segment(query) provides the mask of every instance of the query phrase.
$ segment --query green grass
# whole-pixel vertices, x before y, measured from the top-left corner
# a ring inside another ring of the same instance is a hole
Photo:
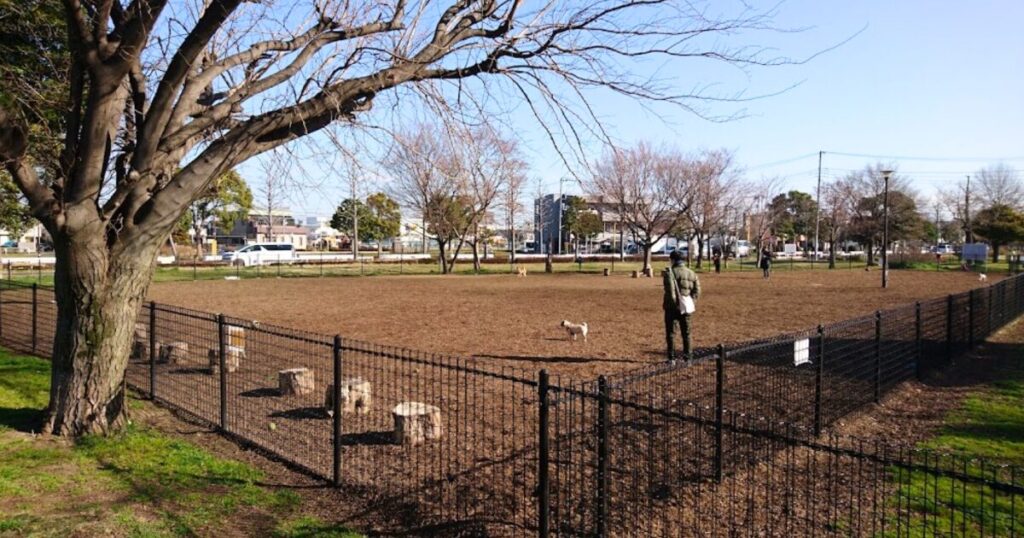
[[[441,273],[438,263],[375,263],[371,262],[318,265],[275,265],[255,267],[199,266],[192,268],[185,261],[183,266],[177,267],[160,266],[154,271],[153,282],[204,280],[221,280],[228,276],[242,279],[265,278],[293,278],[410,275],[436,275]],[[570,262],[557,262],[553,264],[553,273],[583,273],[598,274],[607,269],[617,274],[627,274],[642,267],[640,261],[603,259],[599,261],[587,261],[581,264]],[[891,268],[924,271],[961,271],[960,264],[954,259],[946,259],[939,267],[933,262],[903,260],[895,254],[890,260]],[[475,271],[470,260],[459,260],[453,273],[461,275],[515,273],[507,258],[503,261],[483,264],[479,272]],[[53,286],[53,273],[45,270],[41,272],[31,269],[19,269],[10,273],[10,279],[23,284],[38,283],[45,286]],[[828,261],[813,262],[782,259],[775,259],[772,267],[775,272],[814,270],[826,270]],[[758,271],[755,258],[747,258],[741,263],[731,260],[722,266],[725,272],[743,271],[748,272]],[[836,270],[863,270],[865,261],[837,259]],[[975,270],[999,274],[1008,272],[1008,264],[1003,261],[996,264],[988,263]],[[525,266],[530,273],[544,273],[544,261],[532,259],[517,265]],[[663,258],[652,262],[656,272],[669,264]],[[712,271],[711,260],[705,260],[699,272]]]
[[[1019,487],[1024,479],[1019,471],[1011,471],[1001,465],[1024,465],[1024,371],[1019,364],[1013,364],[1009,370],[1000,372],[1002,379],[967,397],[962,406],[947,417],[940,434],[920,445],[936,454],[957,453],[957,470],[972,476],[991,479],[995,477],[1004,482],[1015,480]],[[1012,528],[1019,534],[1024,527],[1024,512],[1021,508],[1022,500],[1006,494],[993,495],[993,489],[980,485],[920,471],[900,471],[893,468],[889,471],[899,482],[897,496],[913,515],[901,530],[915,536],[947,533],[954,528],[958,536],[1010,536]],[[1018,356],[1024,355],[1024,346],[1016,346]],[[982,465],[973,458],[988,460],[989,464]],[[889,504],[894,505],[901,501],[891,499]]]
[[[13,355],[0,348],[0,536],[37,536],[98,535],[156,537],[234,534],[242,527],[250,534],[292,537],[333,536],[360,536],[347,529],[303,515],[300,496],[290,490],[263,486],[265,478],[260,470],[243,463],[219,457],[194,444],[169,437],[149,427],[134,425],[115,435],[84,437],[73,444],[63,439],[30,435],[24,432],[38,422],[39,415],[48,398],[49,369],[46,360]],[[137,400],[131,408],[140,409]]]

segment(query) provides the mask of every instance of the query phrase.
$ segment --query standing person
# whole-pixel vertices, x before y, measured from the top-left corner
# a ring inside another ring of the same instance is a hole
[[[715,250],[713,256],[713,261],[714,269],[716,274],[721,274],[721,253],[719,250]]]
[[[667,359],[670,364],[674,364],[675,360],[674,334],[677,323],[683,336],[683,352],[685,360],[691,360],[692,354],[690,325],[691,317],[695,309],[695,303],[700,295],[700,285],[697,275],[683,264],[684,256],[679,250],[670,253],[671,267],[664,270],[663,275],[664,299],[663,304],[666,334],[667,350]]]
[[[771,260],[772,256],[771,251],[764,247],[761,252],[761,257],[760,266],[763,272],[763,279],[769,279],[771,272]]]

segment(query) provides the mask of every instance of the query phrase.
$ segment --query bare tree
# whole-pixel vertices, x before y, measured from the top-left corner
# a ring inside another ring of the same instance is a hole
[[[689,201],[684,187],[687,173],[687,164],[684,157],[674,150],[656,149],[646,143],[641,143],[631,148],[612,148],[596,163],[593,174],[583,186],[593,196],[598,197],[622,208],[620,216],[623,225],[631,231],[643,252],[643,270],[645,274],[651,275],[651,252],[653,245],[665,237],[683,221],[689,208]]]
[[[522,198],[527,179],[525,172],[525,163],[523,161],[521,169],[510,174],[507,179],[503,195],[502,206],[505,211],[505,223],[508,229],[508,239],[510,263],[515,263],[516,239],[516,230],[515,225],[518,212],[523,209]]]
[[[0,111],[0,159],[54,240],[57,261],[55,282],[58,316],[53,355],[51,396],[43,430],[72,435],[107,431],[124,423],[124,377],[134,320],[147,291],[158,250],[190,203],[205,191],[211,180],[242,162],[339,122],[356,127],[416,102],[451,111],[482,112],[495,100],[478,98],[497,91],[520,96],[554,140],[558,132],[569,133],[570,140],[601,130],[589,104],[579,100],[593,87],[635,98],[669,101],[705,116],[700,94],[671,92],[657,82],[636,76],[628,64],[632,58],[698,58],[750,66],[788,63],[755,46],[727,45],[745,30],[770,30],[771,8],[764,14],[745,7],[735,16],[712,17],[705,6],[673,1],[590,0],[570,3],[549,0],[527,6],[518,1],[447,1],[439,5],[392,0],[360,2],[325,0],[285,4],[236,0],[187,0],[171,8],[166,0],[64,0],[71,63],[61,157],[57,163],[41,163],[54,174],[41,175],[29,143],[29,117],[5,103]],[[392,98],[392,107],[373,106]]]
[[[1024,181],[1018,171],[1002,163],[980,169],[976,174],[977,179],[976,187],[978,206],[979,210],[999,205],[1004,205],[1019,211],[1024,210]]]
[[[846,235],[857,206],[856,186],[850,181],[845,178],[840,178],[828,183],[823,186],[821,199],[822,221],[829,247],[829,268],[834,269],[836,265],[837,252],[838,244]]]
[[[729,209],[735,205],[743,193],[731,153],[725,150],[706,151],[685,161],[685,179],[682,186],[680,205],[689,207],[686,213],[690,228],[697,243],[697,268],[701,267],[704,256],[704,247],[714,231],[722,227],[728,215]]]
[[[741,205],[746,216],[745,226],[749,227],[750,234],[754,239],[757,252],[757,263],[760,264],[762,250],[772,239],[773,228],[779,216],[773,213],[773,208],[770,202],[782,189],[782,179],[775,177],[764,177],[759,180],[750,184],[747,196],[742,198]]]
[[[526,164],[519,156],[517,144],[513,139],[503,136],[492,128],[486,126],[466,133],[467,137],[463,147],[463,154],[467,162],[468,181],[464,188],[468,199],[472,200],[472,221],[466,240],[472,249],[474,270],[480,271],[479,245],[481,238],[480,229],[513,181],[522,183],[522,174]]]
[[[278,151],[270,151],[260,159],[260,166],[262,173],[256,187],[258,199],[265,208],[267,217],[266,242],[275,242],[274,235],[274,210],[280,211],[289,198],[289,189],[291,173],[288,155]]]

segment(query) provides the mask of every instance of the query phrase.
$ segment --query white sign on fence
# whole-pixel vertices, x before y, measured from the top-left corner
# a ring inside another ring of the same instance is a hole
[[[802,339],[794,341],[794,366],[801,366],[799,365],[810,363],[810,339]]]

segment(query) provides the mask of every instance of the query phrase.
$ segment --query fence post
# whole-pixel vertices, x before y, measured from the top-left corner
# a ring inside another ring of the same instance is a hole
[[[921,304],[919,301],[915,303],[915,348],[916,352],[915,369],[916,378],[919,380],[923,378],[923,369],[922,365],[923,355],[922,330],[922,315]]]
[[[157,351],[156,328],[156,301],[151,301],[149,307],[149,328],[148,332],[149,338],[149,371],[150,399],[155,401],[156,391],[156,355]]]
[[[725,348],[723,344],[719,344],[716,357],[716,390],[715,413],[715,444],[714,465],[715,479],[717,483],[721,483],[723,476],[723,418],[724,396],[724,379],[725,371],[724,366],[726,354]]]
[[[946,356],[947,362],[951,362],[953,355],[953,313],[954,297],[951,293],[947,298],[947,316],[946,339],[947,344],[946,349]]]
[[[987,322],[986,329],[985,333],[986,337],[990,335],[994,332],[993,327],[993,286],[988,286],[988,298],[986,311],[987,317]]]
[[[874,377],[874,399],[875,403],[880,402],[881,390],[881,344],[882,322],[882,312],[876,309],[875,318],[875,354]]]
[[[818,340],[818,352],[816,368],[815,385],[814,420],[814,433],[816,438],[821,435],[822,427],[822,383],[825,353],[824,348],[825,343],[824,334],[824,326],[819,324],[817,328]]]
[[[32,337],[31,347],[32,353],[35,354],[37,347],[38,321],[38,304],[37,295],[38,285],[35,283],[32,284],[32,316],[31,339]]]
[[[968,324],[968,349],[974,349],[975,317],[975,290],[973,289],[968,292],[968,313],[969,317]]]
[[[539,433],[538,484],[538,534],[540,538],[548,538],[549,533],[550,499],[549,466],[549,379],[547,371],[542,369],[538,375],[538,396],[539,404],[538,411]]]
[[[332,351],[333,366],[332,407],[333,420],[332,424],[333,462],[333,471],[332,475],[334,487],[341,487],[341,481],[342,438],[341,395],[342,371],[342,339],[340,335],[335,335],[333,340]]]
[[[218,330],[218,349],[219,371],[219,388],[220,410],[220,426],[222,431],[227,431],[227,388],[226,383],[227,379],[226,358],[226,333],[225,318],[223,314],[218,314],[217,320]]]
[[[609,400],[607,382],[605,376],[599,376],[598,381],[598,423],[597,468],[597,538],[606,538],[608,534],[608,462],[608,410]]]

